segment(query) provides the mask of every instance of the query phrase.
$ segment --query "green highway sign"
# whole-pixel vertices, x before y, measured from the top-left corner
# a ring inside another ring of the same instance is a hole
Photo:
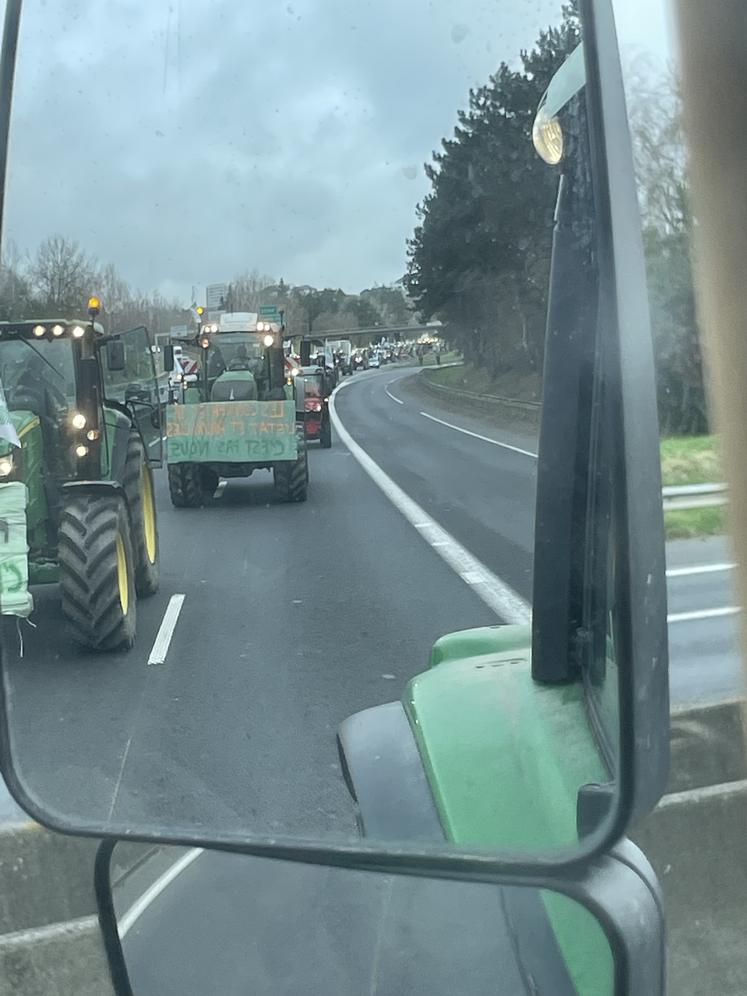
[[[279,320],[279,311],[277,305],[266,305],[264,306],[260,306],[259,312],[261,317]]]

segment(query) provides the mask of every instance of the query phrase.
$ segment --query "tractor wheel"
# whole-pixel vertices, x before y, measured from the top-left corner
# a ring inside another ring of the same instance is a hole
[[[208,468],[202,468],[200,476],[200,484],[203,494],[204,499],[211,499],[217,489],[220,479],[219,475],[214,471]]]
[[[321,448],[331,448],[332,444],[331,424],[328,420],[326,424],[322,424],[319,437]]]
[[[147,597],[155,594],[159,586],[159,546],[153,476],[152,471],[146,460],[143,444],[137,432],[133,431],[129,437],[123,484],[129,507],[136,567],[135,576],[135,586],[138,597]]]
[[[307,449],[302,430],[298,436],[298,455],[295,461],[275,464],[273,468],[274,484],[277,495],[282,501],[293,502],[303,502],[307,500],[307,488],[309,479],[307,453]]]
[[[168,478],[171,500],[174,507],[181,508],[189,507],[193,508],[201,506],[203,502],[203,495],[201,475],[199,465],[186,463],[168,465]]]
[[[85,496],[72,498],[64,505],[61,514],[58,547],[62,609],[75,642],[88,649],[103,651],[132,647],[136,631],[136,560],[133,548],[129,516],[124,500],[118,497]]]

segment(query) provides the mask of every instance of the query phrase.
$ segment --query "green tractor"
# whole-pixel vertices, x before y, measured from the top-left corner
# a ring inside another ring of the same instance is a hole
[[[172,503],[177,508],[200,506],[213,495],[220,479],[249,477],[257,469],[271,470],[276,492],[282,501],[301,502],[307,499],[308,465],[303,423],[298,421],[293,378],[286,372],[282,338],[282,313],[279,322],[260,320],[255,313],[225,313],[217,324],[203,322],[200,308],[197,334],[182,345],[190,360],[199,370],[195,381],[183,384],[179,402],[168,407],[167,432],[168,481]],[[173,346],[165,347],[165,369],[174,370]]]
[[[152,341],[145,327],[114,336],[106,335],[97,320],[100,301],[90,298],[88,320],[61,318],[0,323],[0,378],[4,395],[0,425],[0,526],[6,545],[0,552],[0,609],[6,614],[28,615],[33,603],[27,585],[60,583],[62,609],[74,642],[92,651],[106,651],[132,647],[136,633],[137,598],[155,594],[159,583],[158,533],[152,467],[161,463],[161,415]]]

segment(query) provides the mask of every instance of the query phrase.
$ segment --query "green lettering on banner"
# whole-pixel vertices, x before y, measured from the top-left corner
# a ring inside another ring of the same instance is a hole
[[[256,402],[252,400],[181,405],[170,405],[167,410],[167,458],[169,463],[192,462],[232,462],[293,460],[298,455],[295,426],[295,405],[293,401]]]

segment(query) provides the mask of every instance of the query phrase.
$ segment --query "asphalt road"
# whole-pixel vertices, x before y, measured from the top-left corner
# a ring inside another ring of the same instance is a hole
[[[494,886],[400,878],[204,851],[145,908],[123,938],[123,948],[135,996],[247,996],[351,996],[358,993],[373,996],[514,996],[526,992],[513,952],[501,902],[501,890]]]
[[[61,815],[73,813],[116,831],[137,825],[304,834],[354,834],[354,815],[339,770],[333,733],[341,720],[357,710],[400,697],[409,678],[423,669],[430,646],[443,632],[495,622],[496,616],[465,577],[459,577],[379,490],[338,439],[330,451],[310,448],[311,486],[306,505],[277,505],[266,471],[245,482],[231,482],[205,510],[172,510],[162,473],[158,473],[162,584],[157,596],[139,604],[138,643],[130,653],[99,656],[77,653],[66,640],[55,589],[37,590],[36,629],[23,624],[23,658],[15,625],[6,619],[4,631],[17,762],[29,793]],[[354,376],[336,396],[337,413],[353,437],[401,490],[526,603],[531,599],[531,548],[536,461],[531,433],[487,426],[484,417],[456,415],[417,389],[410,370],[387,367]],[[686,573],[705,564],[728,564],[727,550],[714,541],[670,547],[670,569],[681,572],[670,578],[671,684],[675,703],[736,694],[741,686],[734,616],[711,614],[735,604],[728,586],[730,572]],[[147,664],[169,602],[176,593],[185,597],[164,664]]]

